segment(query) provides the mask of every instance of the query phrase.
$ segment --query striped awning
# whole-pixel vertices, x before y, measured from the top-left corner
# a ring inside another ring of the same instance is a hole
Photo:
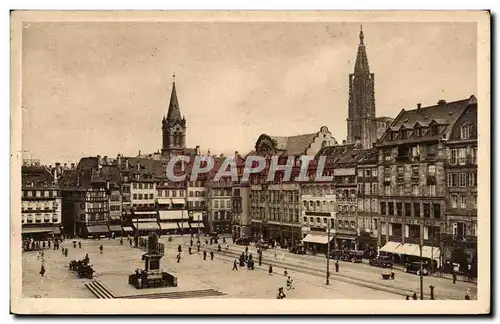
[[[128,226],[124,226],[123,229],[124,232],[132,232],[134,231],[132,227]]]

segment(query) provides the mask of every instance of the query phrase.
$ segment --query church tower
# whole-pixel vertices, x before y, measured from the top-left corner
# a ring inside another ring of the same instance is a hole
[[[185,118],[181,116],[176,90],[175,79],[175,73],[173,76],[173,83],[167,115],[162,118],[162,156],[168,159],[174,156],[183,154],[184,150],[186,147],[186,122]]]
[[[370,72],[366,50],[364,43],[364,36],[362,26],[359,35],[360,42],[358,48],[355,64],[354,73],[349,75],[349,97],[348,108],[347,131],[347,143],[354,143],[358,141],[362,144],[363,148],[371,148],[377,139],[376,128],[376,123],[374,85],[374,74]]]

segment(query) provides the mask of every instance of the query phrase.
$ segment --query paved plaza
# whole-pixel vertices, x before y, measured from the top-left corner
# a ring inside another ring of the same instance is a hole
[[[170,291],[188,291],[206,289],[213,289],[227,294],[216,298],[275,298],[279,286],[285,287],[286,298],[373,299],[403,299],[404,295],[393,292],[389,289],[371,289],[365,282],[372,282],[377,287],[385,286],[418,292],[418,276],[397,272],[395,281],[382,281],[380,275],[381,269],[362,264],[340,263],[340,272],[337,276],[333,270],[330,285],[326,286],[324,276],[316,273],[326,269],[326,259],[321,257],[305,256],[277,252],[276,259],[273,250],[264,251],[263,265],[252,271],[242,268],[237,271],[232,271],[232,264],[238,254],[244,251],[244,247],[230,244],[230,250],[220,253],[216,252],[214,261],[207,253],[207,260],[203,260],[202,249],[216,251],[217,245],[207,246],[203,244],[200,253],[196,252],[196,245],[193,246],[192,255],[188,254],[189,236],[175,237],[170,243],[165,236],[159,239],[167,246],[160,266],[178,277],[178,287],[155,289],[143,289],[140,293],[152,293]],[[96,298],[84,285],[89,279],[78,279],[76,273],[68,269],[69,261],[76,259],[82,259],[87,252],[96,272],[96,279],[105,284],[118,296],[134,295],[140,292],[128,284],[128,276],[137,268],[143,268],[141,260],[142,250],[131,247],[125,239],[123,247],[119,244],[119,240],[105,240],[82,240],[82,248],[73,248],[71,241],[67,240],[61,245],[70,250],[67,258],[62,255],[61,250],[46,249],[44,252],[46,273],[45,278],[39,275],[41,260],[37,260],[37,252],[23,252],[23,293],[24,297],[73,298]],[[425,289],[431,284],[436,286],[438,297],[450,299],[462,299],[466,289],[470,288],[471,294],[475,297],[477,285],[458,281],[455,285],[449,279],[425,277]],[[286,279],[283,274],[285,266],[294,281],[294,290],[286,290]],[[181,263],[176,262],[177,248],[180,243],[183,249]],[[250,246],[249,250],[257,261],[256,247]],[[267,273],[269,263],[273,264],[273,276]],[[357,278],[365,281],[358,284],[348,278]],[[102,243],[105,253],[100,254],[99,247]],[[302,270],[315,269],[315,273]],[[333,268],[333,261],[329,264]]]

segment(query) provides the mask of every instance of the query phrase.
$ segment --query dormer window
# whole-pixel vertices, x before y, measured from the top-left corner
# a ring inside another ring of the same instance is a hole
[[[419,127],[415,129],[415,136],[418,137],[422,137],[422,128]]]
[[[438,135],[439,133],[439,129],[438,125],[432,125],[431,128],[431,135]]]
[[[460,129],[460,138],[463,139],[469,139],[471,135],[471,125],[462,125]]]

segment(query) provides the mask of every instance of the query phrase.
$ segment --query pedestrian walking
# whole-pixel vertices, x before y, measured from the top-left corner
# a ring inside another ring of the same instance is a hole
[[[61,250],[62,252],[63,257],[65,254],[65,248],[62,248]]]
[[[339,264],[338,259],[335,263],[335,269],[338,274],[339,271]]]
[[[200,244],[198,241],[197,246],[197,252],[200,252]]]
[[[188,248],[189,255],[193,254],[192,253],[192,249],[190,245]]]
[[[292,286],[293,281],[290,276],[288,276],[287,283],[287,288],[288,290],[293,289],[294,289]]]
[[[279,289],[278,294],[276,298],[279,299],[284,299],[286,296],[283,291],[283,287],[279,287]]]
[[[206,250],[204,250],[203,253],[203,260],[206,260],[207,254]]]
[[[457,276],[456,271],[453,271],[452,274],[453,284],[456,284]]]
[[[182,252],[182,248],[180,244],[178,246],[178,253],[181,253]]]
[[[50,250],[51,246],[51,240],[48,240],[48,247]]]
[[[468,288],[465,295],[465,300],[470,300],[471,298],[470,293],[470,289]]]
[[[273,271],[272,265],[270,263],[269,267],[269,271],[268,269],[269,275],[272,275]]]
[[[285,268],[284,271],[284,276],[287,277],[288,275],[287,268]]]
[[[191,238],[190,243],[191,248],[193,245],[193,240]]]
[[[224,237],[223,238],[223,243],[222,241],[223,244],[227,242],[226,241]]]
[[[232,269],[234,272],[234,270],[238,271],[237,262],[237,261],[236,259],[233,263],[233,267]]]
[[[40,275],[43,277],[46,271],[44,265],[42,264],[41,266]]]
[[[123,245],[123,239],[124,238],[120,237],[120,245]]]
[[[410,300],[409,296],[407,295],[405,300]]]
[[[221,252],[221,246],[222,245],[218,244],[218,252]]]
[[[214,252],[212,251],[211,250],[210,255],[211,260],[215,259],[214,258]]]
[[[65,257],[69,256],[68,255],[68,248],[65,248],[64,253]]]
[[[417,299],[417,294],[415,293],[413,293],[412,298],[413,300],[417,300],[418,298]]]
[[[81,245],[81,241],[78,241],[78,245],[81,250],[82,243]]]
[[[103,245],[100,245],[100,249],[99,247],[100,251],[100,254],[103,254]]]
[[[181,258],[180,251],[177,255],[177,263],[180,263]]]
[[[248,253],[248,246],[246,246],[245,249],[245,253],[249,254]]]
[[[391,279],[394,280],[395,278],[395,274],[394,270],[391,270]]]

